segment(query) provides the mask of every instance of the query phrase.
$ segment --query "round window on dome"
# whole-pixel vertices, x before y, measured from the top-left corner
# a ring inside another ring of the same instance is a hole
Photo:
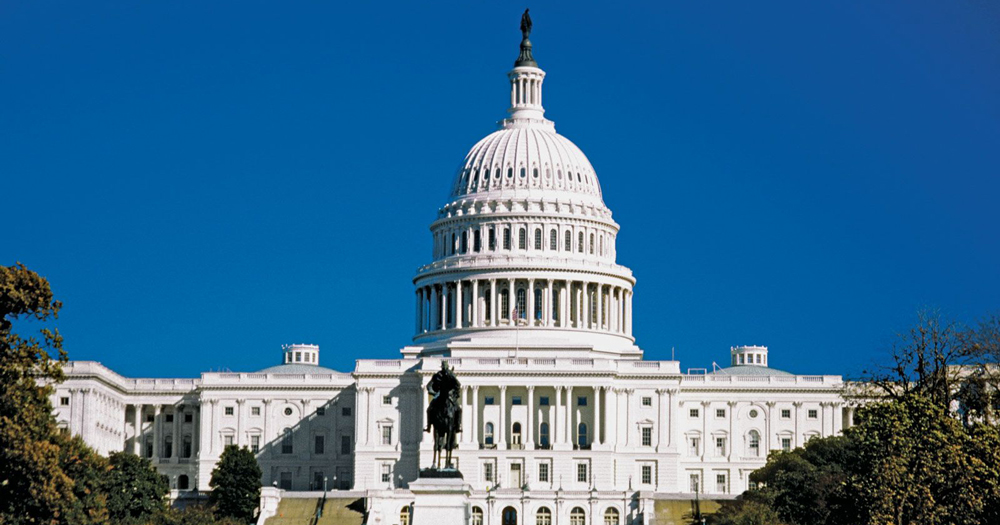
[[[291,416],[293,413],[293,409],[290,407],[286,407],[284,410],[284,415],[289,416]]]
[[[507,176],[508,178],[512,178],[513,176],[513,170],[512,168],[508,168],[507,172]]]

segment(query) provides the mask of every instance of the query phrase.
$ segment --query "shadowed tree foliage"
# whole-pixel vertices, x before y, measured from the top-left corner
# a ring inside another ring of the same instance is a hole
[[[210,486],[213,490],[210,495],[210,502],[214,508],[215,515],[220,518],[228,517],[247,523],[252,522],[260,501],[262,472],[254,454],[246,447],[240,448],[235,445],[228,445],[224,450],[210,480]]]
[[[57,317],[61,303],[54,300],[48,281],[19,263],[10,267],[0,267],[0,523],[106,523],[104,497],[98,489],[106,462],[78,440],[62,436],[56,426],[49,400],[53,383],[63,380],[61,365],[66,359],[61,336],[45,324]],[[35,334],[23,338],[13,330],[15,321],[30,327],[40,326]]]
[[[107,509],[112,520],[119,521],[130,519],[142,520],[165,512],[168,507],[169,484],[166,476],[159,474],[149,460],[130,453],[116,452],[110,455],[110,469],[106,476],[104,489],[107,495]]]
[[[766,500],[764,494],[759,491],[749,491],[742,498],[729,503],[724,503],[717,513],[708,516],[707,523],[711,525],[787,525],[788,522],[781,520],[772,503]]]

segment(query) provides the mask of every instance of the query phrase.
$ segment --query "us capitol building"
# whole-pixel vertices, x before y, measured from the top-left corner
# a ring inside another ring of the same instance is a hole
[[[851,422],[854,413],[839,375],[797,375],[771,368],[766,346],[731,347],[728,368],[684,374],[678,361],[646,361],[632,333],[634,274],[616,260],[618,225],[603,200],[597,174],[587,157],[544,116],[542,89],[546,74],[534,61],[526,34],[515,66],[507,75],[510,87],[509,117],[470,149],[451,183],[451,194],[430,226],[434,257],[414,275],[414,336],[397,359],[359,360],[351,373],[321,367],[319,347],[295,343],[281,348],[281,364],[252,373],[204,373],[197,379],[126,378],[94,361],[74,361],[65,366],[67,378],[51,398],[59,424],[104,454],[125,450],[151,459],[178,494],[209,490],[210,474],[226,445],[247,446],[259,457],[265,489],[286,497],[327,487],[365,499],[371,523],[398,524],[409,521],[410,485],[430,462],[434,445],[425,429],[426,383],[445,359],[461,382],[462,429],[454,455],[467,484],[470,524],[649,523],[647,507],[658,499],[730,498],[749,488],[749,473],[764,465],[768,451],[798,447],[813,437],[835,435]]]

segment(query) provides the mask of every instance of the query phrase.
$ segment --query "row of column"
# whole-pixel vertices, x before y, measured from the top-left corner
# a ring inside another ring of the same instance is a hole
[[[473,328],[509,325],[513,316],[526,320],[528,326],[560,327],[599,330],[628,336],[632,336],[632,291],[625,287],[593,282],[543,279],[492,278],[450,281],[419,286],[415,292],[415,329],[418,334],[452,328]],[[518,304],[518,291],[524,291],[524,304]],[[541,312],[535,311],[540,296]],[[518,282],[526,283],[518,287]]]
[[[455,226],[437,231],[434,237],[433,255],[434,259],[471,253],[506,252],[543,252],[551,254],[595,255],[601,258],[615,260],[614,234],[602,229],[579,226],[538,225],[528,223],[478,223],[474,225]],[[541,236],[540,248],[536,248],[536,232],[540,232]],[[525,237],[524,248],[521,248],[520,236],[523,230]],[[555,231],[556,249],[552,249],[552,235]],[[566,172],[567,179],[572,179],[573,173]],[[473,177],[479,176],[473,172],[468,176]],[[563,176],[560,169],[559,177]],[[501,176],[506,178],[506,172]],[[521,173],[517,173],[518,180]]]
[[[512,74],[511,79],[511,106],[516,107],[520,105],[534,105],[541,106],[541,87],[542,79],[529,77],[522,74]]]
[[[153,412],[153,420],[151,426],[151,438],[153,445],[152,460],[170,459],[174,464],[179,461],[183,444],[183,437],[181,432],[182,418],[184,413],[184,405],[138,404],[133,404],[133,427],[134,431],[133,446],[133,452],[137,455],[142,455],[142,443],[144,442],[142,428],[144,421],[143,417],[147,408],[151,408]],[[163,416],[167,413],[162,409],[166,406],[174,406],[172,426],[170,435],[172,439],[172,448],[169,456],[165,454],[164,446],[165,434],[165,422]],[[191,458],[197,458],[200,448],[199,443],[201,423],[200,417],[194,417],[191,438]],[[189,409],[195,413],[200,412],[196,406]]]

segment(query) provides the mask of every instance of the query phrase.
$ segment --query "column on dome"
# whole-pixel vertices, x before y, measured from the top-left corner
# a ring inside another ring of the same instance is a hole
[[[422,294],[421,289],[417,288],[415,292],[416,307],[415,308],[415,333],[421,333],[421,316]]]
[[[545,316],[541,316],[545,318],[545,326],[551,327],[556,325],[555,320],[552,314],[555,304],[553,301],[552,290],[553,290],[552,279],[549,279],[547,284],[545,286]]]
[[[438,300],[437,285],[431,285],[430,290],[430,311],[428,316],[430,325],[429,331],[434,331],[438,329],[437,315],[439,311],[438,306]]]
[[[627,296],[627,327],[628,325],[627,335],[632,336],[633,331],[632,328],[632,320],[633,316],[632,305],[632,298],[633,294],[631,290],[629,290]]]
[[[589,282],[582,282],[583,296],[583,302],[582,306],[583,310],[583,320],[582,329],[589,329],[591,321],[591,309],[590,302],[591,300],[589,286]]]
[[[448,295],[448,282],[444,282],[439,285],[441,290],[440,295],[439,313],[440,317],[439,321],[439,329],[444,330],[448,328],[447,321],[447,309],[449,300]]]
[[[596,294],[598,307],[597,318],[597,330],[604,330],[606,321],[607,321],[605,313],[604,285],[600,283],[597,283],[596,288]]]
[[[506,448],[507,439],[506,416],[507,407],[506,402],[506,385],[502,385],[499,387],[500,391],[500,402],[499,409],[498,428],[494,430],[497,437],[497,448],[502,450]]]
[[[480,323],[479,318],[479,308],[478,310],[479,302],[479,279],[472,279],[471,300],[471,322],[470,326],[474,328],[479,327]]]
[[[516,295],[515,278],[508,278],[508,296],[509,302],[507,306],[507,311],[503,314],[509,316],[509,320],[511,324],[517,323],[515,318],[514,320],[512,313],[516,306]]]
[[[528,326],[533,326],[535,321],[535,300],[534,279],[528,279],[527,284],[526,303],[527,301],[527,314],[526,318]]]
[[[569,321],[570,303],[569,286],[572,281],[564,281],[559,291],[561,299],[560,300],[560,315],[559,326],[564,328],[570,326]]]
[[[491,326],[495,327],[497,326],[498,318],[497,311],[499,307],[496,279],[490,279],[490,294],[491,298],[490,319]]]
[[[455,282],[456,293],[455,304],[455,328],[463,329],[464,313],[463,285],[463,281],[460,279]]]

